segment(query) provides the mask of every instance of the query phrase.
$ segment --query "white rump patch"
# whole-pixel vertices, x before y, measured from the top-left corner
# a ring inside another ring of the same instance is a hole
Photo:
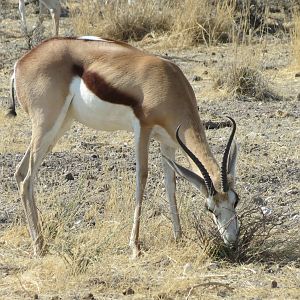
[[[82,40],[86,40],[99,41],[108,42],[112,42],[114,41],[110,41],[96,36],[80,36],[82,37],[78,37],[77,39]]]

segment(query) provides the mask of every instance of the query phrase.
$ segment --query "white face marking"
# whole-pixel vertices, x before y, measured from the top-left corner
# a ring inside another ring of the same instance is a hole
[[[228,191],[228,200],[223,201],[218,204],[216,204],[213,198],[207,198],[207,205],[209,209],[213,214],[214,220],[218,228],[218,230],[224,241],[227,245],[233,244],[237,240],[239,231],[239,226],[234,206],[236,199],[235,193],[231,191]]]
[[[110,42],[114,42],[112,41],[106,40],[102,38],[95,36],[80,36],[82,37],[78,37],[77,39],[82,40],[90,40],[97,41]]]
[[[123,130],[132,131],[133,122],[137,120],[137,119],[130,107],[124,105],[114,104],[104,101],[99,98],[92,92],[88,89],[83,80],[79,77],[74,77],[70,86],[70,94],[75,95],[71,105],[72,113],[75,120],[91,128],[98,130],[110,131]]]

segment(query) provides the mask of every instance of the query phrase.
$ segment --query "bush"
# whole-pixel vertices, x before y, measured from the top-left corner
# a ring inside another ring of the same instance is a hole
[[[244,65],[239,65],[235,63],[224,71],[220,73],[217,79],[216,83],[216,87],[221,88],[226,90],[228,94],[233,96],[240,100],[253,101],[271,101],[275,100],[276,101],[284,99],[275,93],[272,89],[267,81],[263,77],[262,73],[256,68],[250,66]]]
[[[81,0],[80,4],[71,4],[71,15],[75,33],[81,35],[91,35],[91,34],[123,40],[140,40],[149,34],[158,35],[162,34],[169,36],[169,43],[175,46],[188,46],[200,43],[212,44],[219,42],[228,42],[233,40],[236,28],[234,15],[236,4],[236,0],[224,0],[220,1],[202,0],[203,1],[195,0],[174,1],[162,0],[137,1],[130,5],[125,1],[118,1],[107,4],[102,4],[98,1],[88,0]]]
[[[73,25],[76,33],[82,35],[94,35],[122,40],[140,40],[148,34],[154,32],[161,33],[170,30],[172,8],[168,4],[159,6],[154,0],[150,1],[138,1],[132,5],[128,5],[127,1],[123,2],[119,1],[115,3],[104,5],[100,5],[100,3],[89,0],[81,1],[80,7],[75,8],[74,6],[71,10],[72,14]]]

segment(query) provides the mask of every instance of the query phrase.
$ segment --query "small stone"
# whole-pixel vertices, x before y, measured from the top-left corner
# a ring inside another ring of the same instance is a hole
[[[204,80],[201,78],[203,77],[197,76],[199,75],[194,75],[192,79],[193,82],[198,81]]]
[[[169,297],[168,294],[163,292],[164,293],[159,293],[155,299],[160,300],[171,300],[174,298]]]
[[[123,295],[132,295],[136,292],[130,287],[128,288],[123,291]]]
[[[222,290],[218,292],[217,295],[219,297],[224,298],[228,296],[228,291],[226,290]]]
[[[253,197],[253,201],[256,205],[261,206],[262,206],[266,203],[265,202],[264,200],[261,196],[257,195]]]
[[[261,206],[260,208],[264,216],[268,217],[271,216],[272,212],[272,209],[269,208],[265,206]]]
[[[8,221],[8,215],[4,213],[0,213],[0,223],[7,223]]]
[[[34,299],[39,299],[39,298],[38,294],[34,294]]]
[[[208,267],[208,270],[215,270],[220,268],[220,263],[216,262],[212,262]]]
[[[183,268],[183,274],[186,275],[192,271],[192,264],[191,263],[187,263]]]
[[[114,170],[115,166],[114,168],[114,165],[112,165],[108,167],[108,171],[110,171]]]
[[[297,72],[295,75],[295,77],[300,77],[300,72]]]
[[[95,299],[92,293],[88,293],[87,295],[83,296],[83,298],[81,299],[86,300],[95,300]]]
[[[280,110],[277,110],[274,115],[277,117],[286,118],[284,117],[289,117],[291,114],[288,112]]]
[[[98,278],[90,278],[89,281],[88,281],[90,285],[105,285],[106,283],[105,281]]]
[[[272,289],[273,288],[277,288],[278,286],[277,281],[273,280],[271,284]]]
[[[65,179],[69,181],[74,180],[74,175],[73,177],[72,173],[68,173],[65,175]]]

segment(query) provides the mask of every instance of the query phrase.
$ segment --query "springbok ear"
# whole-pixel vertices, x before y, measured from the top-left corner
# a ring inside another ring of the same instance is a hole
[[[180,166],[180,165],[164,156],[163,157],[171,168],[179,175],[186,179],[188,181],[192,184],[207,197],[208,193],[204,179],[199,176],[193,172],[189,170],[184,167]]]
[[[232,179],[233,186],[235,184],[236,172],[237,159],[238,151],[238,146],[236,142],[234,140],[231,146],[228,163],[228,174]]]

